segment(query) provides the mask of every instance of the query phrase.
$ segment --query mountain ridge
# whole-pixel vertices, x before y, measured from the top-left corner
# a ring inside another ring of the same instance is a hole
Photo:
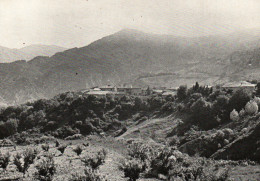
[[[32,44],[34,45],[31,45],[20,48],[13,48],[13,49],[1,46],[0,47],[0,63],[8,63],[19,60],[30,60],[37,56],[51,56],[58,52],[66,50],[67,48],[62,47],[54,45]]]
[[[0,64],[0,96],[5,98],[7,102],[14,102],[21,103],[27,101],[27,92],[32,92],[33,98],[36,99],[44,97],[48,98],[62,92],[80,90],[85,88],[107,84],[116,84],[127,83],[148,86],[162,86],[176,87],[182,84],[193,84],[197,81],[203,84],[211,85],[220,82],[236,79],[240,76],[244,79],[258,77],[257,73],[253,76],[249,75],[252,68],[245,64],[240,65],[231,61],[239,62],[244,61],[239,59],[240,55],[236,56],[236,52],[249,52],[245,59],[250,59],[251,54],[255,54],[255,61],[258,61],[258,48],[260,44],[260,38],[256,40],[255,35],[243,37],[241,34],[239,36],[207,37],[187,38],[163,35],[161,36],[127,29],[102,38],[84,47],[74,48],[59,52],[49,57],[45,56],[38,56],[28,61],[20,61],[8,64]],[[161,75],[153,77],[145,77],[143,76],[151,73]],[[17,96],[21,98],[18,102],[13,99]],[[19,95],[16,95],[22,88],[24,92]],[[258,63],[254,71],[259,70]],[[161,73],[168,73],[169,75],[162,76]],[[249,70],[244,76],[240,75]]]

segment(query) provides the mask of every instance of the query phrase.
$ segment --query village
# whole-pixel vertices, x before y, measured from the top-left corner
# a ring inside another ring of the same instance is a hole
[[[111,97],[115,97],[120,98],[126,95],[141,96],[145,96],[153,94],[154,95],[158,95],[164,97],[177,95],[177,91],[179,87],[156,87],[150,88],[149,86],[145,87],[140,87],[129,85],[104,85],[106,86],[94,87],[83,90],[82,92],[88,95],[92,95],[97,97],[100,98]],[[229,82],[212,86],[210,85],[205,85],[205,87],[212,88],[213,93],[214,92],[218,90],[223,91],[230,91],[234,92],[238,90],[239,89],[243,89],[252,92],[256,89],[256,84],[251,83],[246,81],[235,81],[233,82]]]

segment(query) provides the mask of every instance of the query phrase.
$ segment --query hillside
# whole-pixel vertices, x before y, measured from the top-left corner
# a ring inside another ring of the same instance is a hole
[[[125,96],[121,98],[99,98],[79,92],[68,92],[60,94],[51,99],[43,99],[17,106],[0,109],[0,134],[2,149],[1,160],[10,153],[12,157],[6,171],[0,174],[6,178],[19,178],[23,177],[25,181],[36,177],[37,167],[44,159],[51,159],[55,164],[56,169],[52,176],[57,180],[66,180],[72,177],[81,178],[73,174],[80,172],[83,176],[84,169],[89,168],[100,171],[94,173],[105,177],[109,180],[123,180],[139,173],[136,177],[140,180],[170,180],[170,178],[192,178],[189,180],[196,180],[192,176],[206,180],[227,180],[231,178],[235,180],[257,180],[259,176],[259,158],[260,98],[254,96],[242,89],[232,93],[228,91],[218,91],[214,92],[206,87],[196,84],[191,88],[174,96],[163,97],[159,95],[151,95],[139,97],[131,96]],[[17,153],[23,153],[25,158],[26,153],[35,154],[35,161],[31,162],[29,168],[23,176],[15,160]],[[121,168],[133,169],[131,174]],[[260,96],[258,88],[254,95]],[[53,165],[49,163],[45,166]],[[28,149],[32,149],[31,153]]]
[[[0,46],[0,63],[8,63],[19,60],[30,60],[35,57],[40,56],[51,56],[58,52],[64,51],[66,48],[61,47],[53,45],[31,45],[18,49],[12,49]]]
[[[243,74],[243,78],[252,78],[257,76],[251,76],[251,72],[244,74],[248,69],[247,66],[238,66],[230,61],[230,56],[237,51],[241,52],[246,51],[249,55],[260,43],[258,34],[238,34],[218,36],[191,38],[177,37],[165,35],[160,35],[150,34],[128,29],[119,32],[96,41],[87,46],[79,48],[75,48],[60,52],[50,57],[46,57],[42,56],[34,58],[28,62],[22,61],[15,62],[8,64],[0,64],[0,95],[5,102],[13,104],[22,103],[30,99],[49,98],[59,93],[67,91],[79,90],[88,87],[107,84],[128,83],[144,86],[148,85],[152,86],[157,85],[176,87],[183,83],[189,84],[199,81],[205,84],[213,84],[235,78]],[[254,68],[256,73],[259,68],[258,64]],[[151,73],[157,75],[152,77],[146,75]]]

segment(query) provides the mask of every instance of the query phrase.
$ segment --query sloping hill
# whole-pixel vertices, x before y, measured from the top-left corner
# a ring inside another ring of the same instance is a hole
[[[35,57],[38,56],[51,56],[58,52],[60,52],[66,50],[66,48],[61,47],[53,45],[32,45],[17,49],[12,49],[0,46],[0,63],[9,63],[18,60],[30,60]]]
[[[51,97],[59,93],[67,91],[83,89],[88,87],[111,83],[115,84],[120,83],[131,83],[141,85],[161,85],[174,87],[179,86],[182,82],[192,83],[203,80],[207,84],[211,84],[230,76],[228,75],[241,72],[241,65],[239,70],[229,61],[229,57],[234,51],[251,50],[258,46],[260,42],[256,35],[247,35],[219,36],[192,38],[187,38],[162,35],[148,34],[130,29],[126,29],[114,34],[98,40],[87,46],[79,48],[75,48],[60,52],[50,57],[37,57],[27,62],[23,61],[16,62],[9,64],[0,64],[0,94],[8,103],[21,103],[27,100],[27,94],[30,92],[31,97],[35,99],[43,97]],[[18,90],[23,90],[19,95],[20,100],[16,100],[15,95]],[[146,78],[146,75],[151,73],[160,75]],[[165,76],[159,73],[168,73],[170,76]]]

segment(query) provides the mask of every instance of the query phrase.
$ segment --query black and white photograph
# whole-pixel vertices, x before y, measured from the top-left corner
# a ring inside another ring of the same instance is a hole
[[[260,0],[0,0],[0,181],[260,181]]]

